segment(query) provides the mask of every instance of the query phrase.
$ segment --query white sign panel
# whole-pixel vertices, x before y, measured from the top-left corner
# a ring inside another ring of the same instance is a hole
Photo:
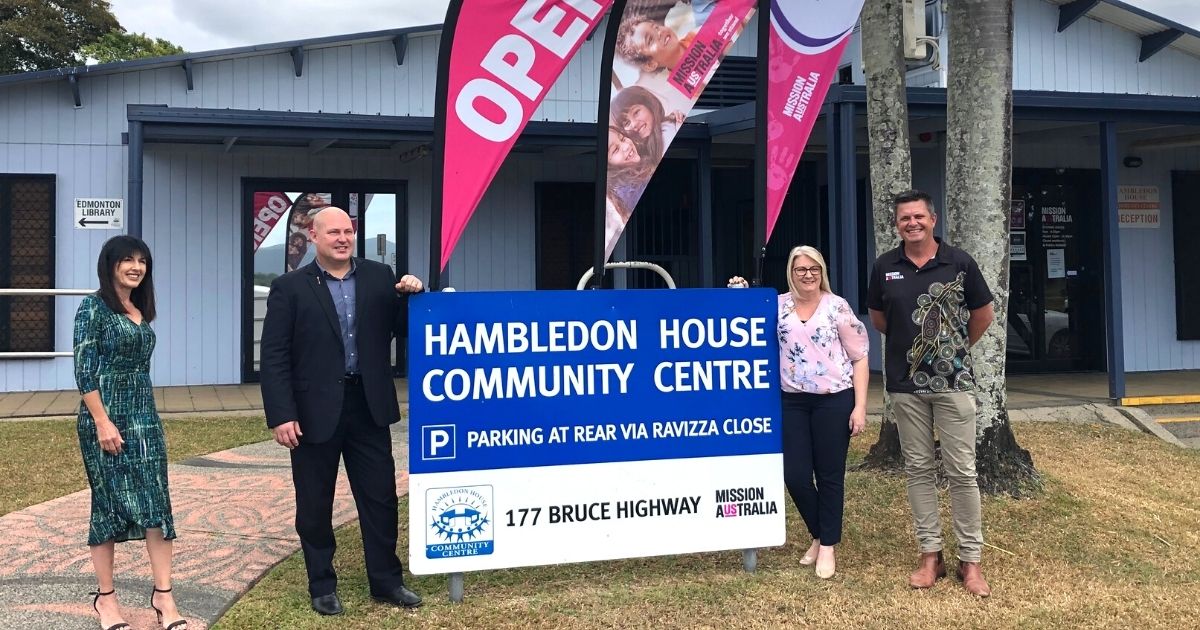
[[[410,395],[409,566],[416,575],[775,546],[785,543],[785,492],[782,469],[776,294],[768,290],[687,290],[484,292],[420,294],[410,299]]]
[[[1047,278],[1052,279],[1062,278],[1066,277],[1065,260],[1065,249],[1046,249]]]
[[[124,212],[123,199],[85,198],[75,198],[74,203],[74,224],[77,229],[124,229]]]
[[[1160,203],[1159,188],[1155,186],[1118,186],[1118,203],[1119,225],[1123,228],[1134,228],[1152,229],[1160,227]]]

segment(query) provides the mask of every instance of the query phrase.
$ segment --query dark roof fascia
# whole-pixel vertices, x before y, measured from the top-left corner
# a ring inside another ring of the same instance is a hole
[[[401,28],[256,45],[125,61],[23,73],[0,76],[0,86],[23,83],[51,80],[64,77],[119,73],[128,71],[152,69],[182,65],[184,61],[198,62],[230,57],[248,56],[257,53],[274,53],[287,52],[298,47],[307,49],[334,44],[373,40],[389,40],[402,35],[438,32],[442,29],[442,23]]]
[[[199,135],[214,137],[281,137],[287,135],[317,138],[364,139],[393,138],[429,139],[433,133],[433,118],[427,117],[215,109],[175,108],[159,105],[129,104],[127,108],[128,121],[143,123],[147,140],[169,141],[174,137],[195,137]],[[522,140],[552,140],[568,144],[590,145],[595,143],[596,129],[595,124],[551,121],[530,121],[522,133]],[[685,123],[676,138],[686,139],[707,139],[709,135],[705,125]]]
[[[1157,23],[1165,27],[1165,30],[1177,30],[1185,34],[1200,38],[1200,30],[1186,26],[1127,3],[1119,0],[1103,0],[1105,3]]]
[[[1013,94],[1014,116],[1019,119],[1126,122],[1152,120],[1172,121],[1178,124],[1200,124],[1200,98],[1172,96],[1016,90]],[[945,116],[946,92],[945,88],[908,88],[907,93],[910,114]],[[866,87],[861,85],[836,85],[831,87],[827,100],[831,103],[848,102],[866,104]]]

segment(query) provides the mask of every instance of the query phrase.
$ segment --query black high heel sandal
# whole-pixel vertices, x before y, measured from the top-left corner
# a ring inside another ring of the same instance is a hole
[[[154,587],[150,599],[150,606],[156,613],[159,626],[166,630],[173,630],[181,628],[186,630],[188,623],[186,619],[181,619],[174,622],[167,626],[163,626],[163,612],[155,606],[153,602],[154,593],[167,593],[172,591],[171,587],[165,590]],[[108,630],[114,630],[111,628]]]
[[[101,592],[98,590],[88,593],[95,596],[93,600],[93,607],[99,616],[98,601],[101,596],[113,595],[115,593],[115,589],[107,592]],[[127,623],[121,622],[103,629],[106,630],[118,630],[130,628],[132,627]]]

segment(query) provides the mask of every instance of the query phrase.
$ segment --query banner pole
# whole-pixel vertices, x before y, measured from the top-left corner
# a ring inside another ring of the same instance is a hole
[[[605,272],[605,237],[607,178],[608,174],[607,163],[608,131],[612,90],[612,77],[617,35],[627,0],[615,0],[610,11],[602,50],[596,128],[595,179],[594,262],[592,289],[601,288]]]
[[[756,87],[755,128],[755,164],[754,231],[753,252],[758,255],[753,266],[755,273],[751,286],[763,286],[763,265],[765,260],[767,241],[766,236],[768,145],[767,125],[769,73],[769,37],[771,25],[771,4],[773,0],[758,0],[758,21],[756,63],[757,82]]]
[[[434,120],[432,151],[432,174],[430,240],[430,272],[428,285],[431,291],[440,290],[442,283],[441,246],[444,188],[446,119],[446,115],[435,115]],[[454,32],[464,0],[450,0],[440,37],[435,95],[435,110],[446,105],[448,93],[450,54],[453,46]]]

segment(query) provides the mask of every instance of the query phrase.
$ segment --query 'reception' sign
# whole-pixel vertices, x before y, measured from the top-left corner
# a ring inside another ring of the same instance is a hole
[[[776,302],[772,291],[707,289],[654,291],[451,293],[417,295],[410,301],[410,567],[416,575],[781,545],[785,540]]]

